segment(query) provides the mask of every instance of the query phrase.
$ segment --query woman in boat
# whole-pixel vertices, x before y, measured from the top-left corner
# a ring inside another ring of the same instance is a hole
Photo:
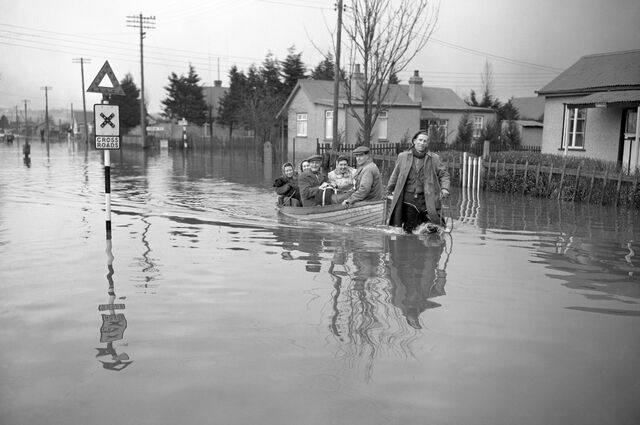
[[[288,162],[282,165],[282,176],[276,178],[273,185],[277,194],[279,195],[278,200],[278,206],[301,206],[300,194],[298,186],[298,176],[294,169],[293,163]]]
[[[302,173],[309,169],[310,165],[309,161],[306,159],[300,163],[300,172]]]
[[[355,170],[348,165],[348,157],[341,155],[336,160],[336,168],[328,174],[328,180],[335,190],[334,199],[332,199],[332,203],[340,203],[349,197],[354,188],[355,183],[354,176]]]
[[[450,178],[448,171],[438,155],[428,150],[429,135],[427,131],[421,130],[414,135],[412,139],[413,146],[408,150],[399,154],[387,186],[387,194],[393,195],[389,217],[389,225],[403,228],[407,233],[411,233],[417,226],[423,223],[430,223],[434,225],[443,226],[445,222],[441,214],[441,199],[449,196]],[[429,231],[436,231],[437,227],[433,226]]]

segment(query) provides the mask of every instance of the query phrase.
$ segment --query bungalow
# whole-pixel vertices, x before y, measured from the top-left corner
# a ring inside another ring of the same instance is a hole
[[[372,143],[400,142],[408,139],[417,131],[433,125],[437,126],[442,142],[452,143],[456,139],[458,123],[463,116],[467,115],[474,125],[474,135],[478,137],[488,120],[497,118],[493,109],[468,106],[451,88],[425,87],[419,74],[416,70],[408,85],[391,84],[384,103],[385,107],[380,113],[372,133]],[[332,143],[334,81],[304,79],[299,80],[277,116],[286,121],[288,126],[287,149],[289,158],[302,158],[315,153],[317,143]],[[340,143],[356,143],[360,126],[349,111],[343,83],[338,101],[338,130]],[[363,77],[357,64],[352,77],[352,87],[357,87],[356,80]]]
[[[639,159],[638,138],[640,114],[640,50],[596,54],[584,56],[536,93],[545,100],[542,153],[555,153],[562,152],[566,155],[580,156],[614,161],[621,165],[629,172],[637,170],[640,164]]]

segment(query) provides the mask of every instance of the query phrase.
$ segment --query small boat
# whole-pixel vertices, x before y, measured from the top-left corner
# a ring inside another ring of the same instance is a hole
[[[300,220],[321,222],[344,225],[351,225],[372,226],[385,224],[387,203],[384,199],[377,201],[361,201],[356,203],[352,206],[346,207],[341,204],[336,204],[324,206],[298,207],[282,206],[278,207],[280,213],[288,217]]]

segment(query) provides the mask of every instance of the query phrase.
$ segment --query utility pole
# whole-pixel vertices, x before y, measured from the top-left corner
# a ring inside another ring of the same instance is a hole
[[[335,53],[336,53],[335,61],[334,74],[333,112],[332,127],[332,141],[333,149],[338,149],[339,145],[338,134],[339,92],[340,72],[341,41],[342,18],[343,7],[343,0],[338,0],[337,7],[338,16],[337,21],[337,29]]]
[[[82,92],[83,105],[84,119],[85,141],[85,147],[88,148],[88,126],[86,106],[85,93],[84,69],[83,64],[92,62],[89,58],[79,58],[73,59],[73,63],[80,63],[81,65]]]
[[[140,103],[140,111],[141,141],[143,149],[146,145],[145,141],[146,127],[146,116],[145,112],[144,89],[143,41],[144,37],[147,33],[143,29],[155,29],[155,16],[143,16],[141,12],[138,16],[127,16],[127,27],[139,28],[140,42],[140,75],[141,87],[140,94],[141,98]]]
[[[53,87],[45,86],[40,88],[44,90],[45,90],[45,119],[46,139],[47,155],[49,155],[49,127],[48,106],[48,91],[53,89],[51,88]]]
[[[29,131],[28,127],[27,110],[27,103],[30,100],[26,99],[21,100],[24,102],[24,108],[25,126],[25,137],[28,141],[28,135],[29,135],[28,131]]]
[[[15,131],[16,136],[16,138],[19,133],[20,128],[19,117],[18,107],[16,104],[15,108],[16,116],[16,133]]]

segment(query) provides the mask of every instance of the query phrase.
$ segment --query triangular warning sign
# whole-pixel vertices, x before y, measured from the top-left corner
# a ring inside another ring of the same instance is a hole
[[[124,96],[124,92],[113,72],[107,60],[104,64],[86,91],[89,92],[100,93],[110,95],[120,95]],[[105,76],[106,75],[108,77],[112,85],[112,87],[99,86]]]

